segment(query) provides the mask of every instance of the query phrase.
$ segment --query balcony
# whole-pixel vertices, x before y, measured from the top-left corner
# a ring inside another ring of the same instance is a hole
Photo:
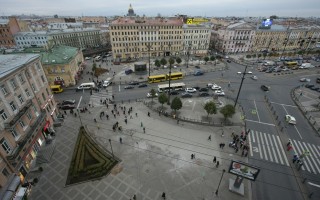
[[[4,123],[5,129],[9,130],[12,129],[12,128],[23,115],[25,114],[32,104],[32,100],[28,100],[23,108],[21,109],[20,110],[13,118],[9,123]]]
[[[15,160],[30,138],[37,132],[38,128],[39,127],[41,126],[45,119],[46,115],[45,111],[42,111],[35,122],[31,125],[30,126],[29,130],[26,133],[26,134],[17,141],[17,145],[15,149],[13,150],[11,154],[7,156],[7,158],[10,162],[11,160],[12,165],[15,166],[16,162]]]

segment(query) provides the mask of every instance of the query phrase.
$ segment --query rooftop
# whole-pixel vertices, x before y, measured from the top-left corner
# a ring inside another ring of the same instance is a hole
[[[52,48],[49,52],[46,52],[42,53],[41,62],[44,65],[60,64],[64,64],[68,63],[76,56],[78,52],[78,48],[60,45],[61,46],[56,46]]]
[[[9,23],[9,19],[0,19],[0,24],[8,24]]]
[[[135,24],[148,25],[175,25],[182,26],[183,24],[183,20],[178,18],[133,18],[121,17],[111,22],[111,25],[131,25]]]
[[[21,68],[22,67],[27,63],[28,63],[36,59],[41,56],[38,54],[12,54],[8,55],[0,55],[0,78],[4,77],[17,69]]]

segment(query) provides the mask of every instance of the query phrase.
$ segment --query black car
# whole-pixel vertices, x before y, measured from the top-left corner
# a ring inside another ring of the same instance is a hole
[[[203,92],[198,95],[201,97],[205,97],[210,96],[210,94],[206,92]]]
[[[199,66],[195,66],[195,68],[200,69],[200,67]]]
[[[309,89],[314,90],[318,90],[320,88],[316,86],[314,86]]]
[[[70,105],[72,104],[68,104],[64,105],[61,105],[59,108],[63,110],[68,110],[75,109],[75,105],[74,104]]]
[[[200,87],[199,92],[208,92],[209,90],[209,88],[201,88]]]
[[[180,93],[177,91],[170,91],[170,95],[178,95]]]
[[[192,88],[196,89],[197,91],[201,88],[197,86],[196,86]]]
[[[188,98],[192,97],[192,94],[185,92],[187,93],[182,93],[181,97],[184,98]]]
[[[125,89],[133,89],[135,87],[132,85],[128,85],[123,88]]]
[[[63,100],[61,104],[62,105],[74,105],[76,101],[71,99],[69,100]]]
[[[149,85],[145,84],[140,84],[138,87],[138,88],[147,87]]]
[[[135,81],[132,81],[127,84],[129,85],[139,85],[139,82]]]
[[[307,88],[311,88],[315,86],[312,84],[306,84],[305,87]]]
[[[264,91],[269,91],[269,87],[265,85],[261,85],[261,89]]]
[[[231,60],[228,59],[227,62],[230,63],[231,63]]]

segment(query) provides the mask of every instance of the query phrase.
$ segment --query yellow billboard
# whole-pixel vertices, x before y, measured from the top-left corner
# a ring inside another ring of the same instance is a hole
[[[199,24],[204,23],[210,21],[208,19],[200,18],[187,18],[187,24]]]

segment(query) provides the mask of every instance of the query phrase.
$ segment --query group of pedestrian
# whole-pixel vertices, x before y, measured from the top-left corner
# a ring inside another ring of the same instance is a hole
[[[243,130],[240,135],[240,137],[238,134],[234,134],[234,132],[233,131],[231,136],[233,140],[229,144],[230,147],[234,148],[236,154],[239,150],[240,149],[242,149],[242,151],[241,155],[246,157],[248,155],[248,151],[250,147],[249,148],[249,143],[247,141],[247,137],[250,132],[250,128],[249,130],[245,132]],[[220,148],[223,148],[221,145]]]
[[[195,154],[191,154],[191,159],[195,159]]]
[[[219,146],[222,150],[223,149],[225,145],[225,143],[220,143]]]
[[[220,163],[219,164],[219,160],[218,162],[216,156],[214,156],[213,161],[213,163],[215,163],[217,168],[218,168]]]

